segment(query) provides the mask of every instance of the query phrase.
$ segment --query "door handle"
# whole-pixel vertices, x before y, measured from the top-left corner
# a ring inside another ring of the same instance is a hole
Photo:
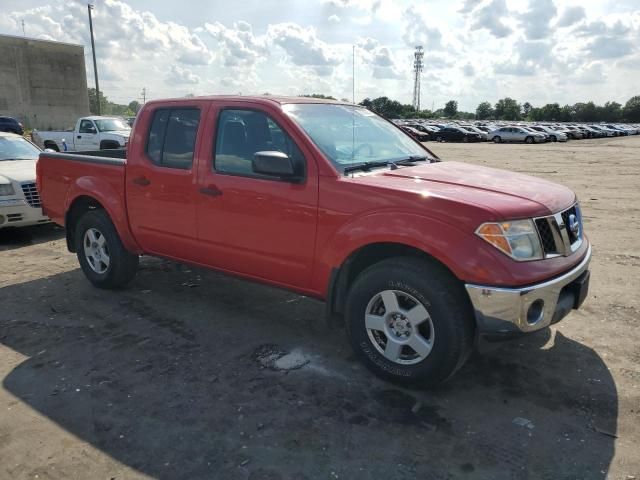
[[[212,185],[209,186],[205,188],[200,188],[200,193],[205,194],[203,195],[213,196],[213,197],[222,195],[223,192],[216,187]]]
[[[78,135],[77,138],[80,139],[82,138],[81,135]]]
[[[150,185],[151,181],[146,178],[141,176],[142,177],[137,177],[132,180],[133,183],[137,185],[143,186],[147,186]]]

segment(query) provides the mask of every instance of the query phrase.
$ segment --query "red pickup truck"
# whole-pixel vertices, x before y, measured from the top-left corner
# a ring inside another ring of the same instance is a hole
[[[571,189],[537,178],[453,161],[441,162],[432,152],[390,122],[365,109],[350,104],[298,98],[212,96],[147,102],[137,117],[125,157],[124,151],[88,152],[84,154],[41,153],[37,166],[37,184],[45,214],[65,228],[68,248],[75,253],[86,276],[97,287],[114,288],[126,285],[135,276],[139,255],[153,255],[227,272],[325,300],[329,316],[343,316],[351,345],[365,364],[378,374],[392,380],[435,384],[451,376],[464,362],[478,338],[494,339],[537,331],[556,322],[581,305],[587,294],[591,248],[583,230],[579,203]]]

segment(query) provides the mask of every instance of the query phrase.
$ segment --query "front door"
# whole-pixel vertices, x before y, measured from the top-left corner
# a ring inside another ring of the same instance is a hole
[[[288,131],[274,120],[274,112],[252,107],[212,108],[210,113],[213,138],[211,149],[212,158],[207,164],[203,164],[199,174],[200,199],[198,203],[198,228],[206,263],[214,267],[303,289],[309,285],[314,256],[318,201],[318,181],[316,165],[311,153],[305,149],[300,138],[295,138],[299,133]],[[256,152],[276,150],[285,153],[292,159],[302,178],[299,182],[284,181],[278,178],[255,174],[252,169],[252,160]]]
[[[80,125],[75,139],[70,138],[65,139],[68,150],[72,144],[72,139],[76,151],[84,151],[99,150],[99,135],[93,120],[84,119],[80,121]],[[70,137],[75,133],[69,132]]]
[[[144,137],[133,143],[135,150],[129,152],[126,179],[127,205],[131,228],[136,239],[145,252],[181,260],[195,261],[197,256],[196,195],[196,185],[195,174],[198,155],[196,138],[201,135],[200,120],[207,112],[195,101],[192,106],[183,104],[176,108],[160,108],[144,110],[136,128],[136,134]]]

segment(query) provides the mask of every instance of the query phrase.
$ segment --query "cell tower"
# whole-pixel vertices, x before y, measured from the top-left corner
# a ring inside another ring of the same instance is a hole
[[[423,60],[424,52],[422,46],[417,46],[414,55],[414,79],[413,102],[413,106],[418,112],[420,109],[420,99],[421,95],[420,88],[420,83],[421,73],[423,69]]]

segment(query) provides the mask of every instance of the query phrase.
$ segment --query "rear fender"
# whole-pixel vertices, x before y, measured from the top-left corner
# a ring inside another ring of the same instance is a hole
[[[84,176],[78,178],[70,185],[65,203],[65,212],[68,212],[76,200],[82,197],[88,197],[94,199],[104,207],[114,225],[125,248],[132,253],[142,254],[143,253],[136,241],[129,227],[124,196],[114,188],[112,184],[103,179],[93,176]]]

